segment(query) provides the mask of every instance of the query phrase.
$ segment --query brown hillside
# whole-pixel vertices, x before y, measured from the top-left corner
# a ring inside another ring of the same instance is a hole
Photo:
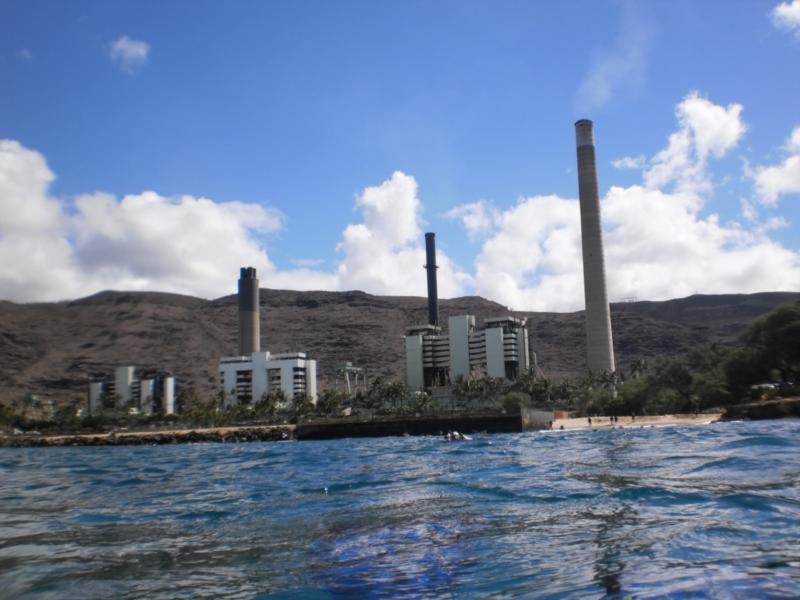
[[[19,399],[31,393],[60,400],[84,398],[88,378],[109,375],[116,365],[130,364],[146,368],[163,368],[176,373],[179,385],[194,384],[203,395],[215,390],[218,357],[236,352],[237,343],[235,295],[210,301],[166,293],[109,291],[71,302],[26,304],[0,303],[0,401]],[[427,315],[425,298],[373,296],[362,292],[302,292],[262,289],[261,294],[262,348],[272,352],[305,351],[318,360],[322,387],[332,381],[336,362],[348,360],[367,368],[370,376],[381,375],[403,378],[403,334],[406,326],[424,321]],[[624,372],[635,359],[682,352],[694,345],[711,341],[731,341],[755,318],[781,304],[799,299],[798,293],[763,293],[750,295],[695,296],[663,302],[641,302],[612,305],[612,316],[618,365]],[[540,367],[553,378],[574,375],[585,370],[583,311],[572,313],[514,313],[528,317],[532,348],[537,352]],[[458,314],[474,314],[479,320],[508,313],[503,306],[479,297],[466,297],[440,301],[441,321]]]

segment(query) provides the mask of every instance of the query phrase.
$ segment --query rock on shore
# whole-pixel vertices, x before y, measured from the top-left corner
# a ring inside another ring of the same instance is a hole
[[[755,420],[774,419],[792,417],[800,417],[800,397],[791,397],[772,400],[760,401],[745,404],[728,406],[722,418],[725,420]]]
[[[0,437],[0,447],[37,447],[60,446],[106,446],[129,445],[156,445],[205,442],[230,443],[261,441],[276,441],[294,438],[294,425],[284,426],[253,426],[176,430],[155,432],[135,432],[52,436],[22,435]]]

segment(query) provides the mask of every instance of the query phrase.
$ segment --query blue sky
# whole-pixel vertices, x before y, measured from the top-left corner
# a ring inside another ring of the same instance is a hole
[[[800,289],[800,174],[800,150],[790,140],[800,121],[800,2],[297,2],[4,2],[0,3],[0,136],[6,142],[1,161],[0,209],[20,216],[0,219],[0,296],[18,301],[58,299],[85,295],[104,288],[162,289],[213,297],[233,291],[238,265],[258,265],[263,287],[362,289],[373,293],[423,294],[425,281],[419,260],[423,231],[437,231],[445,296],[478,293],[517,308],[571,310],[583,306],[576,232],[574,121],[585,116],[595,121],[601,193],[613,189],[606,226],[611,297],[660,298],[692,293]],[[664,219],[664,244],[655,239],[651,252],[625,252],[642,241],[630,237],[638,225],[627,214],[638,210]],[[673,157],[666,177],[647,176],[676,132],[687,131],[689,167]],[[50,285],[30,285],[20,263],[53,270]],[[611,166],[626,156],[633,170]],[[696,274],[685,274],[686,260],[697,266]]]

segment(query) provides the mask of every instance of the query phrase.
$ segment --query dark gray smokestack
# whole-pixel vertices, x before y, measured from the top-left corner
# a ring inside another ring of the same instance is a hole
[[[426,247],[426,263],[425,268],[427,272],[428,308],[428,323],[431,325],[438,325],[438,301],[437,278],[437,272],[435,244],[435,233],[425,233]]]
[[[610,312],[607,296],[598,185],[593,129],[593,123],[589,120],[583,119],[575,122],[577,153],[579,193],[585,297],[585,305],[587,348],[587,366],[595,375],[606,371],[611,372],[615,370]]]
[[[256,269],[252,267],[243,267],[240,271],[240,278],[238,282],[239,337],[239,356],[247,356],[260,351],[259,288],[259,281],[256,274]]]

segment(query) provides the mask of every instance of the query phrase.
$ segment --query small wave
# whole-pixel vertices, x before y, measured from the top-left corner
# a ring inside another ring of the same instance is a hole
[[[0,579],[13,596],[304,598],[389,597],[800,597],[800,496],[798,424],[789,422],[745,423],[637,429],[476,436],[474,441],[447,445],[438,438],[391,438],[269,444],[145,447],[73,448],[61,453],[46,448],[1,452],[0,509],[6,540],[0,543]]]

